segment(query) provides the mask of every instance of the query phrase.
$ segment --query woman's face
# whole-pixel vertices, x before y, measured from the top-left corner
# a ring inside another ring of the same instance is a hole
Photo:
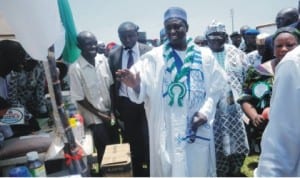
[[[298,41],[296,37],[293,35],[289,33],[285,32],[283,32],[276,37],[274,41],[274,55],[277,59],[281,60],[285,55],[285,54],[293,49],[298,45]]]

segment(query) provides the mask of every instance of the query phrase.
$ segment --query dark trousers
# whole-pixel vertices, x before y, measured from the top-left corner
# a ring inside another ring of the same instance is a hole
[[[40,127],[38,122],[35,117],[33,117],[29,119],[27,124],[13,125],[11,125],[11,128],[14,134],[13,137],[17,137],[31,134],[32,132],[39,131],[40,129]]]
[[[247,136],[248,141],[250,150],[250,154],[260,154],[261,150],[260,143],[261,145],[261,138],[264,130],[268,122],[269,121],[264,120],[264,121],[259,127],[255,127],[250,121],[249,124],[245,124],[245,125]]]
[[[217,175],[219,177],[241,177],[242,175],[240,171],[241,171],[241,168],[246,157],[246,155],[238,153],[233,154],[226,156],[223,153],[219,152],[221,153],[216,153],[216,157],[217,157],[216,161]]]
[[[150,175],[149,170],[149,144],[148,127],[144,108],[144,104],[137,104],[130,101],[129,98],[124,97],[120,97],[120,106],[119,108],[120,118],[124,123],[124,141],[129,142],[132,158],[133,176],[138,177],[147,177]]]
[[[100,176],[102,176],[102,174],[100,168],[101,164],[105,149],[106,145],[110,144],[110,140],[107,129],[105,126],[105,124],[93,124],[88,127],[91,129],[93,137],[95,148],[96,146],[97,153],[97,157],[99,166]]]

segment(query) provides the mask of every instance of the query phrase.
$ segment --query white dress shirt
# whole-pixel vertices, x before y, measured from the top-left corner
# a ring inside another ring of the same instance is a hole
[[[127,49],[123,48],[122,57],[122,69],[126,69],[127,67],[127,66],[129,55],[128,53],[129,49]],[[140,54],[139,50],[139,46],[138,43],[136,43],[131,50],[132,50],[133,60],[134,58],[134,63],[136,63],[136,62],[139,58]],[[129,97],[128,96],[128,87],[121,82],[121,85],[119,91],[119,96]]]

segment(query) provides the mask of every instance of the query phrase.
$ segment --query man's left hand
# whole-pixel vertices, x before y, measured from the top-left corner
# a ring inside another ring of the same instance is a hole
[[[190,138],[190,143],[193,143],[195,140],[198,127],[206,123],[207,121],[207,117],[203,114],[199,112],[196,112],[193,117],[192,124],[192,129],[191,127],[193,134]]]

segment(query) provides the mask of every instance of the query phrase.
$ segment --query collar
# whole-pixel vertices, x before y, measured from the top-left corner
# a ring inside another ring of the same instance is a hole
[[[131,48],[133,52],[133,53],[137,53],[139,49],[139,45],[137,41],[136,44]],[[129,51],[129,49],[124,47],[123,45],[123,50],[127,52]]]
[[[78,62],[82,68],[89,67],[94,67],[98,65],[98,64],[102,62],[102,60],[101,55],[97,54],[95,57],[95,66],[92,65],[88,62],[86,60],[83,56],[80,56],[80,60],[79,58]]]

